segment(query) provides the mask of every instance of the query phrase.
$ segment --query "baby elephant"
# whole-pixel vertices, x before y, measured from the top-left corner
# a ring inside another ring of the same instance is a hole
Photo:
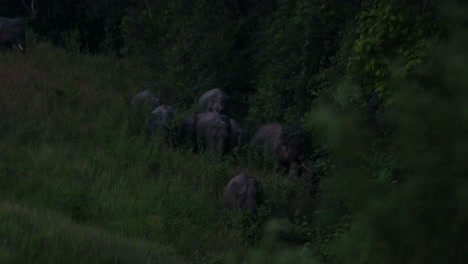
[[[221,114],[225,114],[228,112],[228,108],[229,98],[225,93],[218,88],[215,88],[208,91],[201,96],[200,95],[199,102],[199,106],[201,111],[204,112],[217,112]]]
[[[231,179],[228,184],[225,191],[224,196],[226,203],[227,207],[232,210],[241,209],[248,209],[253,214],[257,214],[257,196],[259,188],[259,182],[252,176],[245,174],[239,174]]]
[[[148,118],[147,121],[147,125],[150,131],[151,135],[156,135],[157,131],[163,129],[168,129],[169,126],[171,122],[174,117],[175,109],[171,106],[165,105],[161,105],[155,109]]]

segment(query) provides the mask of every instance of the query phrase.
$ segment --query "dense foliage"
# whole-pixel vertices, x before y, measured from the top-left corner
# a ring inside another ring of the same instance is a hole
[[[131,1],[113,0],[27,1],[5,0],[0,3],[0,16],[23,18],[27,24],[28,53],[24,56],[13,49],[0,55],[0,262],[133,262],[324,263],[462,263],[467,260],[468,214],[468,150],[468,93],[467,8],[456,1],[368,0],[353,1],[323,0],[269,0]],[[272,121],[288,124],[284,138],[296,140],[307,172],[300,178],[284,174],[268,157],[263,161],[249,144],[222,158],[210,152],[195,154],[179,146],[169,146],[147,135],[143,118],[129,108],[130,99],[138,91],[151,88],[166,103],[177,108],[173,129],[192,110],[199,95],[214,87],[219,87],[232,97],[233,115],[253,135],[260,126]],[[226,210],[222,195],[228,179],[239,173],[254,174],[261,183],[261,203],[257,217]]]

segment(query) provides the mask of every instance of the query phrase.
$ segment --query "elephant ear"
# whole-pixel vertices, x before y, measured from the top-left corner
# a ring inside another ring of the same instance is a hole
[[[260,187],[259,186],[259,182],[254,178],[250,178],[252,179],[249,179],[249,185],[251,185],[255,187],[256,188]]]

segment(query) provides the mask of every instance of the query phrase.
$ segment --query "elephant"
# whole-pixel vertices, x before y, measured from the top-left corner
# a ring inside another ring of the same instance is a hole
[[[191,114],[185,118],[181,123],[179,127],[179,131],[178,140],[180,144],[186,144],[191,147],[192,147],[195,153],[197,151],[196,136],[196,128],[197,118],[196,114]]]
[[[222,91],[218,88],[215,88],[208,91],[201,96],[200,97],[198,101],[200,109],[203,112],[217,112],[221,114],[225,114],[228,112],[229,108],[229,104],[230,98]]]
[[[130,106],[131,110],[129,114],[130,114],[130,127],[133,133],[140,134],[143,130],[149,137],[148,122],[148,115],[160,105],[161,103],[160,99],[153,95],[153,93],[149,90],[146,90],[139,92],[131,99]]]
[[[0,48],[6,48],[8,49],[15,45],[25,54],[26,50],[26,27],[21,19],[11,19],[3,17],[0,17]]]
[[[231,127],[230,121],[228,117],[220,114],[216,112],[204,112],[196,115],[196,135],[201,141],[205,149],[212,148],[216,150],[222,155],[226,154],[228,150],[230,137]]]
[[[165,134],[166,136],[168,131],[167,131],[170,124],[174,117],[175,111],[173,107],[168,105],[160,105],[154,110],[152,112],[148,118],[147,119],[147,125],[152,136],[153,134],[153,136],[161,129],[165,129]]]
[[[250,175],[244,174],[239,174],[231,179],[227,185],[224,194],[225,201],[228,208],[232,210],[247,209],[253,214],[256,215],[258,206],[257,207],[259,187],[260,185],[256,178]]]
[[[229,145],[229,150],[233,150],[235,147],[245,145],[248,141],[248,133],[246,129],[243,129],[237,121],[231,118],[230,119],[231,129],[231,133]]]
[[[256,133],[252,139],[252,143],[260,147],[267,145],[270,153],[273,157],[277,160],[278,164],[284,166],[288,173],[292,169],[296,169],[297,176],[301,176],[302,172],[301,162],[295,145],[284,141],[282,137],[283,125],[279,123],[271,123],[261,127]]]
[[[161,104],[161,100],[152,94],[151,90],[147,89],[138,93],[132,98],[131,103],[131,108],[142,107],[146,107],[144,106],[148,105],[153,109],[157,108]]]

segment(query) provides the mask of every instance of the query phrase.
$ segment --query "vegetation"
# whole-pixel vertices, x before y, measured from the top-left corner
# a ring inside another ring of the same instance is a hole
[[[455,2],[382,0],[346,1],[299,0],[289,1],[113,1],[42,1],[25,7],[20,0],[0,2],[0,16],[23,17],[28,24],[28,51],[24,56],[15,49],[0,54],[0,263],[94,262],[141,263],[464,263],[468,258],[468,181],[467,177],[468,95],[467,7]],[[233,115],[253,135],[260,126],[269,122],[282,122],[289,125],[285,137],[298,139],[307,172],[299,178],[283,173],[268,157],[263,161],[249,144],[221,158],[209,151],[195,154],[171,140],[169,145],[159,138],[150,138],[145,127],[144,116],[130,109],[130,100],[139,90],[150,89],[177,109],[173,129],[192,109],[199,94],[218,86],[233,98]],[[259,215],[225,209],[223,193],[228,180],[239,173],[253,174],[261,183]]]

